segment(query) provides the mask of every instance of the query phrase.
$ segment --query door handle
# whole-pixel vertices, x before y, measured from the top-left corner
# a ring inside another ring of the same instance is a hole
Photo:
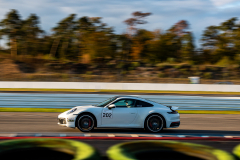
[[[134,114],[136,113],[132,113],[130,114]]]

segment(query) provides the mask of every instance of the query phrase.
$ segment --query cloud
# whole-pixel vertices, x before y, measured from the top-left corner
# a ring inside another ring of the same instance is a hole
[[[217,7],[223,6],[230,3],[239,1],[237,0],[211,0],[213,4]]]

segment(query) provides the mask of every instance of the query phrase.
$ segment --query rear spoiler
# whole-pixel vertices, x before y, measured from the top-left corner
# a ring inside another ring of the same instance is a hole
[[[178,109],[180,107],[172,106],[168,106],[166,107],[170,108],[170,110],[174,111]]]

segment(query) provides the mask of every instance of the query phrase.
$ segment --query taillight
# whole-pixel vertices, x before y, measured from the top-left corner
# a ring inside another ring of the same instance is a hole
[[[178,114],[178,112],[173,110],[170,111],[172,112],[166,112],[169,114]]]

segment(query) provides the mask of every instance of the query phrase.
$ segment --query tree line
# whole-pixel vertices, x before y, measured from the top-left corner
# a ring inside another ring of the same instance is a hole
[[[34,57],[38,55],[43,55],[55,59],[76,61],[86,63],[90,63],[101,60],[134,61],[140,61],[146,63],[156,64],[168,61],[177,63],[186,62],[196,64],[203,64],[207,63],[212,64],[220,63],[224,61],[234,62],[240,64],[240,25],[237,21],[236,17],[229,19],[217,26],[209,26],[203,31],[200,48],[196,48],[194,44],[194,35],[189,29],[189,23],[185,20],[180,20],[167,30],[156,30],[152,31],[144,29],[139,29],[139,25],[147,23],[146,18],[152,14],[150,13],[136,12],[132,13],[132,17],[123,21],[127,26],[126,32],[121,34],[116,34],[113,28],[104,23],[100,17],[82,17],[78,18],[76,14],[72,14],[58,22],[52,29],[52,34],[47,34],[40,26],[40,18],[35,14],[30,14],[28,18],[22,20],[17,10],[10,10],[0,22],[0,38],[7,37],[8,41],[7,44],[9,48],[11,56],[15,57],[19,55],[26,55]]]

